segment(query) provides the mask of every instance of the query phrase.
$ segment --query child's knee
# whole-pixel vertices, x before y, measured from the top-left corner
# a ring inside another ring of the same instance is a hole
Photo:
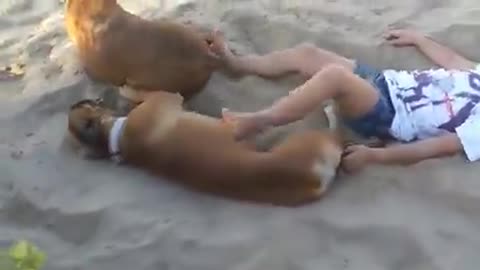
[[[343,82],[347,76],[351,75],[352,71],[341,65],[337,64],[328,64],[320,71],[316,74],[320,75],[320,74],[325,78],[332,82]]]

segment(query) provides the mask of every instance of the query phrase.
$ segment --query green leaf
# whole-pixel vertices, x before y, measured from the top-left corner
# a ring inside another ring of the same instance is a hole
[[[17,270],[40,270],[43,266],[46,260],[46,255],[41,251],[34,245],[24,240],[22,240],[14,244],[9,250],[9,254],[10,258],[14,261],[17,268]]]

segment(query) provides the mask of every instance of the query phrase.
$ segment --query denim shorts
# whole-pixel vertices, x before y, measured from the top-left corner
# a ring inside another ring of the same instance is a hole
[[[379,92],[379,100],[371,110],[363,116],[355,119],[346,120],[346,124],[354,131],[360,135],[368,138],[375,137],[383,140],[387,140],[392,138],[389,131],[391,127],[395,114],[395,110],[390,97],[388,85],[382,72],[365,64],[357,63],[353,73],[367,81]]]

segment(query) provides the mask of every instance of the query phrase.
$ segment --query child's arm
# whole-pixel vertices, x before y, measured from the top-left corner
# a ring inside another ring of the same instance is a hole
[[[459,138],[456,134],[449,134],[447,135],[406,144],[400,144],[384,148],[372,148],[361,145],[354,145],[346,148],[342,162],[342,166],[344,170],[350,173],[358,171],[371,164],[398,165],[408,165],[432,158],[438,158],[457,154],[463,150],[463,146]]]
[[[447,69],[473,69],[477,65],[472,61],[467,59],[463,56],[451,49],[416,31],[410,30],[393,30],[388,32],[385,38],[394,46],[402,47],[405,46],[415,46],[432,61],[436,64]]]
[[[384,148],[371,148],[373,153],[372,158],[374,163],[387,164],[410,165],[425,160],[433,158],[438,158],[457,154],[462,151],[462,145],[457,135],[453,133],[446,135],[406,144],[400,144]]]
[[[420,36],[416,43],[417,48],[428,57],[436,64],[447,69],[475,69],[475,63],[467,59],[461,55],[449,48],[436,42],[430,38],[425,36]]]

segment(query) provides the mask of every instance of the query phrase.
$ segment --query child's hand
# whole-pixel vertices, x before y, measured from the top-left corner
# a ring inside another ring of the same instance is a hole
[[[342,160],[342,168],[348,173],[354,173],[360,171],[370,164],[375,161],[375,149],[362,145],[353,145],[349,146],[345,149],[344,156]]]
[[[411,46],[415,46],[420,38],[424,36],[420,33],[414,30],[402,29],[398,29],[400,30],[389,30],[384,34],[384,38],[390,45],[398,47]]]

